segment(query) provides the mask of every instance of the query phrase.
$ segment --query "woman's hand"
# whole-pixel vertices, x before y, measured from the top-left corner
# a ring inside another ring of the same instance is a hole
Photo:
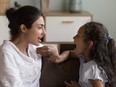
[[[66,86],[67,87],[82,87],[79,85],[80,84],[75,81],[71,81],[69,84],[69,82],[65,82]]]

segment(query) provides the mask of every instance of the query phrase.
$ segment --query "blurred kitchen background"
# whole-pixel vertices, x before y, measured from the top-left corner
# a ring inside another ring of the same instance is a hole
[[[116,9],[115,11],[116,7],[116,0],[82,0],[82,10],[85,10],[90,12],[90,14],[91,12],[93,16],[93,20],[96,21],[101,22],[107,27],[109,32],[115,40],[116,42],[116,33],[115,35],[116,31]],[[68,11],[69,9],[69,0],[49,0],[49,6],[48,10],[51,11]],[[11,6],[13,6],[15,1],[17,1],[19,4],[24,5],[32,5],[37,7],[40,8],[40,0],[11,0],[10,5]]]

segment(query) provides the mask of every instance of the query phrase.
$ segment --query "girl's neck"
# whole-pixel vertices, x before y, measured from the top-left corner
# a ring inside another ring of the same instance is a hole
[[[86,59],[85,57],[85,63],[89,62],[90,61],[94,59]]]
[[[85,62],[89,62],[89,61],[93,60],[91,56],[89,55],[85,55],[84,59],[85,57]]]

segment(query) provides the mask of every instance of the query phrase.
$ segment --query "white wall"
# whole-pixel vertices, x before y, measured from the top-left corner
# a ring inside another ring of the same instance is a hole
[[[8,21],[6,17],[4,16],[0,16],[0,44],[4,43],[3,42],[3,40],[8,40],[10,36],[9,35],[9,31],[10,29],[8,27]]]
[[[82,0],[83,6],[83,10],[86,10],[92,13],[93,15],[93,20],[103,23],[108,29],[109,32],[115,40],[116,42],[116,33],[115,35],[116,31],[116,7],[115,3],[116,5],[116,0]],[[55,11],[64,10],[64,9],[68,10],[68,6],[67,8],[69,0],[48,0],[50,1],[49,6],[49,11]],[[11,0],[11,8],[13,5],[14,1],[16,1],[20,3],[22,5],[31,5],[35,6],[39,8],[39,1],[41,0]],[[6,38],[8,36],[7,34],[5,38],[4,35],[2,39]],[[0,33],[2,32],[0,29]],[[1,34],[0,36],[1,38]]]
[[[93,15],[94,20],[97,21],[101,22],[102,23],[107,27],[109,32],[115,40],[116,42],[116,9],[115,11],[116,7],[115,3],[116,5],[116,0],[83,0],[83,9],[88,11],[92,13]]]
[[[14,2],[17,1],[20,5],[24,6],[25,5],[30,5],[35,6],[39,8],[40,8],[39,3],[40,5],[40,0],[10,0],[10,6],[13,7],[14,6]]]
[[[116,7],[115,3],[116,5],[116,0],[82,0],[82,4],[83,10],[85,10],[91,12],[93,15],[93,20],[96,21],[103,23],[108,29],[109,32],[115,40],[116,42],[116,33],[115,35],[116,31]],[[68,9],[67,5],[69,1],[70,0],[50,0],[50,4],[49,9],[51,11],[57,10],[61,10],[66,9],[66,10]]]

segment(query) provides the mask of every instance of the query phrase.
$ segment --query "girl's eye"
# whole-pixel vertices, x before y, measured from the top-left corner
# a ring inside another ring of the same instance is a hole
[[[76,36],[77,37],[79,37],[78,33]]]

